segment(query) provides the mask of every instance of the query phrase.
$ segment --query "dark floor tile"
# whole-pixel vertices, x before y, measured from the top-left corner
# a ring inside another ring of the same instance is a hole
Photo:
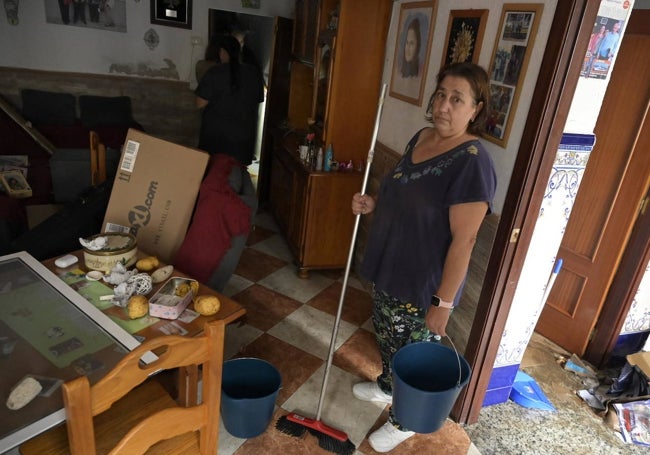
[[[243,291],[233,296],[233,299],[246,308],[247,323],[250,325],[263,331],[267,331],[303,304],[289,297],[257,284],[254,284]]]
[[[433,433],[427,434],[416,434],[399,445],[388,453],[395,454],[434,454],[457,455],[466,455],[471,444],[471,442],[468,436],[460,425],[454,422],[447,420],[439,430]],[[359,445],[358,450],[365,455],[374,455],[378,453],[372,449],[367,438]],[[385,410],[368,433],[368,435],[372,433],[386,422],[388,417],[388,410]]]
[[[275,366],[281,374],[282,380],[282,387],[280,391],[276,402],[280,404],[287,400],[323,363],[323,360],[272,336],[267,334],[263,334],[258,338],[240,351],[238,357],[253,357],[263,359]]]
[[[328,278],[333,280],[337,280],[343,277],[344,273],[344,269],[322,269],[324,270],[320,270],[317,272]]]
[[[249,246],[253,245],[269,238],[274,235],[278,233],[266,228],[260,226],[254,225],[247,239],[246,245]]]
[[[372,300],[370,295],[366,292],[347,285],[341,316],[342,320],[360,326],[370,318],[372,307]],[[332,315],[336,315],[341,295],[342,282],[334,282],[307,303],[311,306]]]
[[[333,364],[342,369],[358,376],[360,381],[373,380],[381,373],[381,357],[376,343],[374,334],[364,329],[358,329],[336,352],[333,360]]]
[[[287,262],[275,257],[251,248],[246,248],[243,252],[235,272],[238,275],[251,281],[256,282],[262,279],[270,274],[287,265]]]
[[[317,438],[308,432],[299,437],[288,435],[276,429],[275,425],[279,418],[287,414],[285,410],[278,409],[267,429],[263,434],[257,437],[249,439],[240,447],[236,450],[235,455],[252,455],[271,454],[294,455],[332,455],[332,452],[327,451],[319,446]]]

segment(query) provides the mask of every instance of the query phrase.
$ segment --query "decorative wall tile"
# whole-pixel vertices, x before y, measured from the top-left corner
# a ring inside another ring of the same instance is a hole
[[[555,161],[547,186],[542,204],[516,291],[497,355],[490,383],[495,385],[494,389],[489,391],[483,406],[505,401],[509,398],[503,392],[504,388],[509,390],[514,380],[514,374],[504,377],[504,372],[516,372],[536,325],[544,304],[542,300],[548,281],[556,261],[556,254],[559,248],[594,141],[594,135],[572,134],[564,134]]]
[[[621,333],[622,334],[641,332],[650,330],[650,261],[646,267],[644,275],[638,288],[631,307],[626,317]]]

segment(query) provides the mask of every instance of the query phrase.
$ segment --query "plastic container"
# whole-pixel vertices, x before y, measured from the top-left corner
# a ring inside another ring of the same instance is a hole
[[[276,399],[281,385],[281,377],[279,372],[271,363],[255,358],[239,358],[226,361],[223,365],[222,382],[221,415],[226,430],[233,436],[246,439],[258,436],[266,430],[272,418]]]
[[[327,148],[324,159],[323,166],[323,170],[327,172],[329,172],[331,169],[333,157],[333,153],[331,143]]]
[[[548,399],[534,379],[530,376],[522,371],[517,371],[515,379],[510,394],[510,399],[516,403],[524,407],[551,411],[555,411],[556,409]]]
[[[454,350],[439,343],[429,342],[417,342],[402,347],[395,355],[392,362],[393,372],[393,411],[398,422],[409,430],[419,433],[432,433],[441,428],[448,416],[461,390],[467,384],[472,370],[467,361]]]

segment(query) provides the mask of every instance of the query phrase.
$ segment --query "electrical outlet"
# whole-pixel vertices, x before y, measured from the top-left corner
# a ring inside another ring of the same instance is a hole
[[[202,45],[202,38],[198,36],[192,36],[191,39],[191,43],[193,46],[198,45]]]

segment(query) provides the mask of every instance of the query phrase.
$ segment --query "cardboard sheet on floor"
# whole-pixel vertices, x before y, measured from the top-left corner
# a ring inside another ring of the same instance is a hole
[[[650,352],[637,352],[626,357],[629,364],[634,366],[636,365],[646,378],[650,379]]]

